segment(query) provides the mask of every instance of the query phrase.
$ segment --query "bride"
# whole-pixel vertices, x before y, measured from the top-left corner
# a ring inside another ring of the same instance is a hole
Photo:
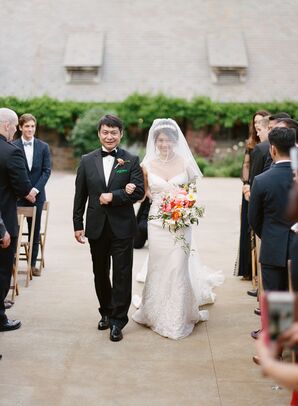
[[[215,296],[211,288],[224,280],[221,274],[210,274],[198,261],[197,253],[189,254],[182,248],[181,241],[176,242],[174,236],[167,228],[163,228],[161,219],[148,221],[148,238],[149,248],[148,269],[143,291],[142,299],[133,296],[133,303],[139,308],[132,316],[133,320],[149,327],[160,335],[173,339],[179,339],[189,335],[198,321],[208,319],[208,311],[199,311],[199,305],[214,302]],[[201,178],[202,174],[195,161],[184,137],[177,123],[171,119],[155,119],[149,133],[145,156],[142,164],[147,188],[147,193],[152,202],[149,215],[156,215],[164,192],[169,192],[179,185],[190,182],[196,182]],[[182,231],[186,243],[191,244],[191,227],[185,227]]]

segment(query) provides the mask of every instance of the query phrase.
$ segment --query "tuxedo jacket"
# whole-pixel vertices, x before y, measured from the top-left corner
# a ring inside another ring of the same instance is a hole
[[[274,165],[267,171],[255,177],[251,191],[248,213],[249,222],[254,231],[261,239],[260,261],[262,264],[271,265],[279,267],[285,267],[289,254],[289,247],[291,235],[293,233],[290,229],[293,224],[285,218],[285,214],[288,202],[289,193],[293,183],[293,177],[290,162],[285,162]]]
[[[121,239],[133,237],[136,231],[136,222],[133,205],[137,201],[142,199],[144,195],[144,184],[143,173],[139,163],[139,158],[130,154],[125,150],[118,148],[117,152],[117,156],[114,161],[108,184],[106,185],[100,148],[82,157],[77,173],[76,182],[76,187],[74,200],[73,221],[75,231],[84,229],[83,222],[83,217],[87,200],[88,200],[86,219],[85,235],[90,239],[96,239],[100,237],[106,220],[108,220],[113,233],[116,237]],[[112,202],[107,205],[100,205],[99,200],[100,195],[107,192],[112,193],[113,197]],[[129,195],[124,190],[127,183],[134,183],[136,188],[133,194]],[[117,157],[125,161],[123,165],[117,165]]]
[[[36,204],[43,203],[46,199],[45,186],[50,176],[51,172],[51,161],[50,150],[48,144],[39,139],[34,138],[33,161],[31,170],[29,170],[25,153],[21,137],[15,141],[13,143],[21,149],[24,155],[25,159],[26,167],[30,181],[33,187],[40,191],[36,196]]]
[[[2,216],[2,218],[7,230],[12,237],[16,237],[18,233],[17,211],[16,204],[18,198],[27,196],[32,188],[32,186],[27,173],[24,155],[18,147],[8,142],[4,136],[0,135],[0,209]]]
[[[264,172],[266,162],[269,152],[269,145],[270,147],[269,141],[264,141],[256,145],[251,153],[250,160],[251,158],[250,173],[250,178],[249,182],[251,186],[253,185],[254,177]]]

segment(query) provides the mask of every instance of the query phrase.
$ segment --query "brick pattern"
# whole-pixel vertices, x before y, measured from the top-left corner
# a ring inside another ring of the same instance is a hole
[[[272,0],[266,3],[255,0],[161,0],[142,1],[138,0],[87,0],[66,0],[54,3],[49,0],[12,0],[1,5],[0,80],[1,95],[13,95],[24,98],[47,94],[58,99],[119,101],[134,92],[163,92],[168,95],[189,98],[199,95],[206,95],[221,101],[256,101],[298,99],[298,84],[297,77],[298,55],[296,48],[298,33],[297,17],[298,1],[284,0],[280,9],[280,0]],[[211,82],[207,57],[206,38],[208,33],[236,29],[243,33],[249,63],[247,81],[243,84],[218,85]],[[63,62],[66,43],[69,33],[95,31],[105,32],[104,57],[101,80],[97,85],[66,84]]]

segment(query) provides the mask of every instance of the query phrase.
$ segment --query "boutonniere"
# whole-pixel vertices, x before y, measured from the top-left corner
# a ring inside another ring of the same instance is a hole
[[[131,161],[129,160],[124,160],[121,158],[117,158],[117,164],[114,169],[115,169],[119,166],[123,166],[125,163],[129,163]]]

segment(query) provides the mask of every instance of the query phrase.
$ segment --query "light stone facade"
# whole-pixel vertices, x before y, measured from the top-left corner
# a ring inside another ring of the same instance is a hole
[[[16,96],[24,98],[46,95],[62,100],[103,101],[119,101],[133,93],[154,93],[162,92],[169,96],[183,97],[189,99],[195,96],[207,96],[220,101],[245,101],[298,100],[298,82],[297,78],[298,56],[297,50],[298,38],[298,0],[292,0],[108,0],[0,0],[0,87],[2,96]],[[207,49],[207,35],[214,32],[222,32],[233,29],[242,33],[248,61],[247,78],[244,83],[221,85],[212,82]],[[91,84],[67,84],[65,68],[63,64],[67,40],[70,34],[82,32],[104,32],[103,62],[100,82]]]

